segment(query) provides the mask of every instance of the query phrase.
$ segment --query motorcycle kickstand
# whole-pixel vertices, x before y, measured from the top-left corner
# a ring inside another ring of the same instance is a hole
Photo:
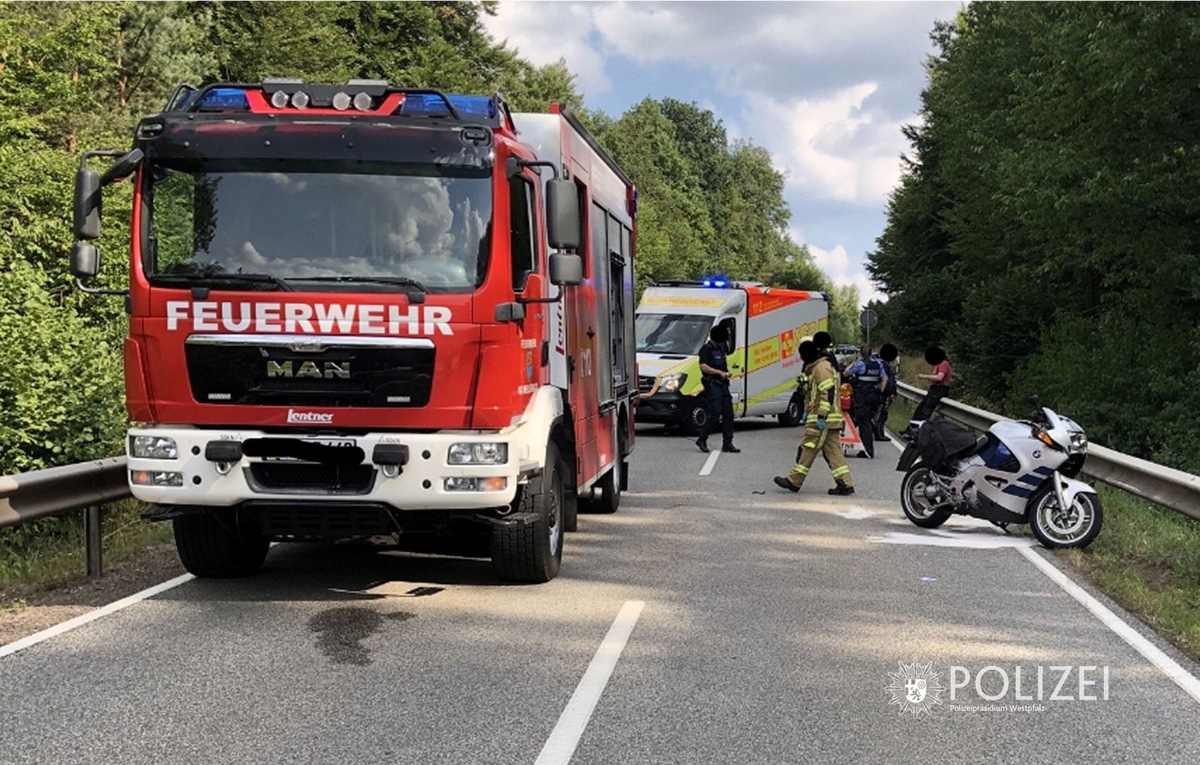
[[[1000,528],[1006,535],[1010,535],[1011,533],[1008,528],[1009,524],[1008,522],[1004,522],[990,521],[994,525]]]

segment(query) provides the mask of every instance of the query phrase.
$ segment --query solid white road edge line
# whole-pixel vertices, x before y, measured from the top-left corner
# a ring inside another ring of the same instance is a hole
[[[0,647],[0,658],[4,657],[62,634],[100,618],[116,612],[136,603],[171,589],[194,579],[193,574],[184,574],[177,577],[78,616],[30,636]]]
[[[1047,576],[1087,609],[1097,618],[1173,681],[1196,701],[1200,703],[1200,681],[1110,610],[1032,549],[1033,548],[1017,548],[1018,552],[1031,562]]]
[[[617,616],[591,661],[581,680],[536,760],[534,765],[566,765],[571,759],[597,703],[645,605],[645,601],[626,601]]]
[[[711,452],[699,473],[700,476],[705,476],[710,474],[714,468],[717,460],[721,452],[717,450],[712,452]]]

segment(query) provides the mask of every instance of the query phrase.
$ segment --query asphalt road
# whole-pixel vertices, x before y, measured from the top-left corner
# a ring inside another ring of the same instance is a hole
[[[851,459],[856,495],[832,498],[828,470],[819,463],[801,494],[780,491],[770,479],[789,467],[800,431],[752,421],[738,425],[739,455],[704,456],[687,438],[653,427],[640,428],[629,490],[616,516],[581,516],[579,532],[568,536],[561,576],[541,586],[498,586],[485,561],[310,546],[276,546],[260,576],[240,581],[193,581],[0,659],[0,763],[556,763],[1200,763],[1200,698],[1192,696],[1033,564],[1027,537],[1007,537],[986,525],[952,521],[936,534],[909,526],[898,509],[894,447],[882,443],[879,460]],[[1198,669],[1167,649],[1194,681]],[[1149,630],[1110,604],[1139,633]]]

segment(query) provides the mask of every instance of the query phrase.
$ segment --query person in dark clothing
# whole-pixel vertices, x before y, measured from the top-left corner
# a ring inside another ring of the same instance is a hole
[[[813,335],[812,341],[817,348],[820,356],[822,356],[829,360],[834,370],[840,375],[843,370],[842,366],[832,348],[833,342],[831,335],[826,331],[819,331]]]
[[[710,451],[706,441],[712,431],[719,416],[721,420],[723,440],[722,452],[738,453],[742,450],[733,445],[733,425],[734,415],[729,382],[731,378],[725,353],[725,345],[728,339],[728,332],[725,326],[719,325],[712,328],[709,341],[699,351],[699,362],[709,415],[695,443],[700,450],[706,453]]]
[[[898,349],[892,343],[887,343],[880,347],[879,357],[884,364],[888,379],[882,395],[880,405],[873,420],[875,440],[885,442],[892,440],[887,436],[886,429],[890,408],[898,393],[897,375],[899,370],[896,363],[898,356]]]
[[[887,383],[886,366],[880,358],[873,355],[869,346],[863,346],[860,351],[861,357],[848,367],[842,375],[852,383],[852,401],[851,416],[859,435],[868,458],[874,458],[874,417],[881,400],[882,392]]]
[[[925,352],[924,359],[934,368],[930,374],[920,374],[916,376],[930,382],[930,386],[925,396],[919,404],[911,420],[918,421],[927,420],[934,412],[939,402],[948,395],[950,389],[952,373],[945,351],[939,347],[931,346]]]

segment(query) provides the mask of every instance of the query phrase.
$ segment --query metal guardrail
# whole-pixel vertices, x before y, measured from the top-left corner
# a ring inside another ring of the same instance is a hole
[[[1157,464],[1093,443],[1089,443],[1087,459],[1083,471],[1085,475],[1196,519],[1200,520],[1200,476]],[[946,398],[941,401],[937,411],[947,417],[979,431],[986,431],[992,424],[1007,418]],[[926,395],[924,390],[905,383],[899,383],[899,392],[906,400],[919,401]]]
[[[88,576],[102,576],[101,508],[104,504],[132,497],[128,484],[126,457],[121,456],[0,477],[0,528],[83,509]]]

